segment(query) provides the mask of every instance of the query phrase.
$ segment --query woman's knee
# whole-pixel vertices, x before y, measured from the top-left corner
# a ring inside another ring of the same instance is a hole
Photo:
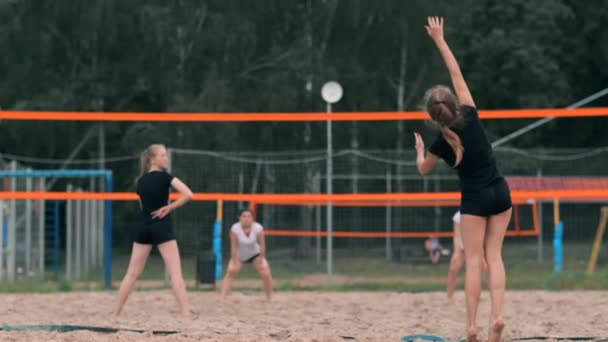
[[[271,275],[271,271],[270,266],[264,259],[256,268],[259,274],[263,276],[269,276]]]
[[[240,271],[241,267],[236,265],[231,265],[228,267],[227,274],[228,276],[233,277],[237,275]]]
[[[136,279],[140,277],[144,270],[144,266],[142,265],[138,265],[130,264],[127,270],[126,277],[130,277]]]
[[[450,264],[449,271],[451,273],[458,273],[460,270],[462,266],[462,263],[460,262],[453,262]]]
[[[482,266],[484,258],[482,254],[476,254],[472,255],[467,255],[465,262],[467,268],[476,267],[474,268],[480,267]]]

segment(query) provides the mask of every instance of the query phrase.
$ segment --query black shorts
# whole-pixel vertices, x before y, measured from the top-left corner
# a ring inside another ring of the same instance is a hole
[[[258,254],[257,254],[246,260],[242,261],[242,263],[252,263],[256,258],[260,256],[259,252]]]
[[[139,227],[135,233],[134,242],[141,244],[149,244],[156,245],[176,239],[173,230],[171,222],[161,222],[163,221],[149,224],[144,224]]]
[[[461,208],[461,214],[465,214],[488,217],[502,213],[512,207],[512,203],[509,186],[504,178],[502,178],[486,187],[476,190],[468,189],[462,191]]]

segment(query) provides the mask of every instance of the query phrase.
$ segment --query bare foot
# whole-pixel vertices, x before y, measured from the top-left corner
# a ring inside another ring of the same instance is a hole
[[[194,319],[198,318],[199,314],[197,311],[190,309],[181,312],[182,316],[183,317],[187,319]]]
[[[467,334],[467,342],[478,342],[477,330],[476,327],[472,327],[468,329]]]
[[[502,319],[498,319],[493,323],[491,324],[489,333],[488,338],[488,342],[500,342],[502,337],[502,333],[505,327],[505,323]]]

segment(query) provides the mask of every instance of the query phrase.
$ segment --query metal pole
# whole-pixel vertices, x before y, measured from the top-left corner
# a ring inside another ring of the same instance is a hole
[[[546,117],[536,121],[522,128],[511,133],[504,137],[497,140],[492,143],[492,147],[497,147],[522,135],[553,120],[556,118],[554,117]],[[608,88],[606,88],[589,96],[570,105],[565,108],[569,109],[573,109],[578,108],[587,104],[608,94]]]
[[[46,215],[45,206],[45,200],[40,200],[39,203],[40,207],[39,214],[39,235],[38,239],[39,259],[38,261],[39,265],[39,271],[41,276],[44,277],[45,273],[45,240],[45,213]],[[42,176],[39,180],[39,185],[38,187],[40,191],[45,191],[45,180]]]
[[[333,209],[333,205],[332,201],[327,201],[327,213],[326,218],[327,228],[327,284],[331,286],[333,279]],[[327,186],[327,194],[331,195],[333,191],[332,177],[333,173],[332,146],[332,121],[327,119],[327,166],[326,170]],[[327,102],[327,113],[331,113],[331,104]]]
[[[392,230],[392,206],[387,203],[386,208],[386,215],[385,222],[387,235],[386,240],[386,260],[390,262],[392,259],[392,240],[390,236],[388,236]],[[386,180],[386,192],[391,194],[392,190],[392,182],[391,175],[390,171],[387,171]]]
[[[107,289],[111,288],[112,282],[112,236],[113,224],[112,220],[113,216],[113,201],[105,201],[104,216],[104,234],[103,238],[104,244],[104,259],[105,274],[104,281],[106,290]],[[113,176],[111,173],[106,176],[106,192],[110,193],[113,192]]]
[[[91,258],[91,264],[95,269],[98,265],[98,260],[97,255],[98,257],[97,246],[98,248],[97,239],[98,229],[97,222],[98,224],[97,213],[98,215],[97,206],[97,202],[93,200],[89,202],[91,202],[91,209],[90,228],[89,228],[91,232],[90,236]],[[96,186],[95,178],[91,178],[91,187],[90,191],[95,192],[96,190]]]
[[[97,248],[99,263],[102,266],[104,262],[104,221],[105,216],[104,212],[105,206],[105,201],[96,201],[97,207],[98,217],[97,244]],[[106,183],[105,179],[100,179],[99,184],[99,191],[103,193],[106,189],[105,185]]]
[[[25,202],[25,265],[24,274],[29,275],[32,270],[31,264],[32,246],[32,199],[26,199]],[[32,178],[28,176],[25,180],[26,186],[26,192],[32,192]],[[27,171],[32,171],[28,167]]]
[[[0,199],[0,281],[1,283],[4,279],[4,252],[5,252],[4,248],[5,240],[4,238],[7,227],[5,224],[4,207],[4,201]]]
[[[315,208],[315,212],[316,234],[316,255],[317,265],[320,265],[322,260],[321,249],[321,227],[322,223],[321,212],[321,206],[316,204]],[[314,175],[315,193],[321,193],[321,178],[318,172]]]
[[[94,231],[97,238],[96,249],[99,260],[99,264],[103,264],[102,260],[104,251],[104,211],[106,203],[103,201],[97,201],[95,210],[97,211],[99,215],[96,228]],[[106,144],[105,123],[101,122],[99,126],[98,142],[99,146],[99,170],[106,170]],[[98,104],[98,110],[103,111],[105,103],[103,99],[99,99]],[[103,184],[104,180],[100,178],[100,183],[99,190],[103,191]]]
[[[238,185],[238,190],[239,194],[245,193],[244,192],[244,176],[242,168],[239,172]],[[239,211],[242,207],[243,209],[243,201],[239,201],[238,203],[238,207]]]
[[[66,263],[66,279],[72,279],[72,258],[73,232],[73,210],[74,202],[68,199],[66,202]],[[73,189],[71,184],[67,184],[67,192],[72,192]]]
[[[81,277],[82,263],[82,208],[83,200],[75,200],[75,217],[76,215],[75,224],[75,276],[77,280]],[[77,192],[82,192],[82,189],[77,189]]]
[[[53,244],[54,244],[53,250],[54,248],[54,272],[55,276],[59,276],[61,271],[61,254],[60,250],[61,246],[60,241],[60,228],[61,224],[60,219],[61,218],[60,213],[60,202],[55,200],[54,205],[54,238]]]
[[[12,199],[10,203],[9,229],[8,244],[7,268],[8,278],[9,282],[14,282],[15,278],[15,271],[16,235],[17,230],[16,227],[16,217],[17,213],[16,204],[16,200]],[[13,177],[11,180],[11,191],[16,193],[17,187],[17,178]],[[11,161],[11,170],[16,172],[17,165],[16,161]]]
[[[98,139],[99,147],[99,169],[101,170],[105,170],[105,127],[103,122],[102,121],[99,125]]]
[[[98,227],[97,232],[97,249],[99,264],[103,266],[104,244],[104,218],[105,216],[104,211],[105,205],[104,201],[96,201],[97,205],[98,214],[97,223]],[[103,186],[100,186],[100,191],[103,191]]]
[[[90,244],[91,228],[90,221],[92,209],[91,205],[92,203],[91,201],[83,200],[83,204],[84,214],[82,218],[83,248],[83,274],[88,275],[90,268],[90,252],[91,248]]]
[[[543,201],[539,199],[538,204],[539,226],[539,234],[537,237],[537,259],[539,264],[543,264]],[[542,177],[542,169],[539,168],[537,171],[537,177],[540,178]]]

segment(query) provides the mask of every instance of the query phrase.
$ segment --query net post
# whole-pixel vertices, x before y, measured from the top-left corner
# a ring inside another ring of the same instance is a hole
[[[599,225],[597,231],[587,269],[587,273],[591,273],[595,272],[597,261],[601,248],[603,237],[605,233],[606,227],[608,223],[608,206],[601,207],[601,217]]]
[[[217,204],[216,219],[214,223],[213,240],[213,251],[215,255],[216,259],[215,272],[215,276],[216,282],[221,278],[223,273],[222,266],[222,233],[223,211],[223,201],[218,199]]]
[[[559,199],[555,197],[554,202],[554,238],[553,242],[554,250],[554,271],[558,273],[562,271],[563,267],[563,232],[564,228],[563,224],[560,219],[559,203]]]
[[[333,205],[332,201],[327,201],[326,207],[327,241],[327,284],[331,285],[333,281],[333,234],[332,236],[333,228]],[[333,192],[333,181],[332,177],[333,173],[332,138],[332,120],[327,120],[327,150],[326,185],[326,193],[330,196]],[[331,103],[327,102],[327,112],[331,114]]]

